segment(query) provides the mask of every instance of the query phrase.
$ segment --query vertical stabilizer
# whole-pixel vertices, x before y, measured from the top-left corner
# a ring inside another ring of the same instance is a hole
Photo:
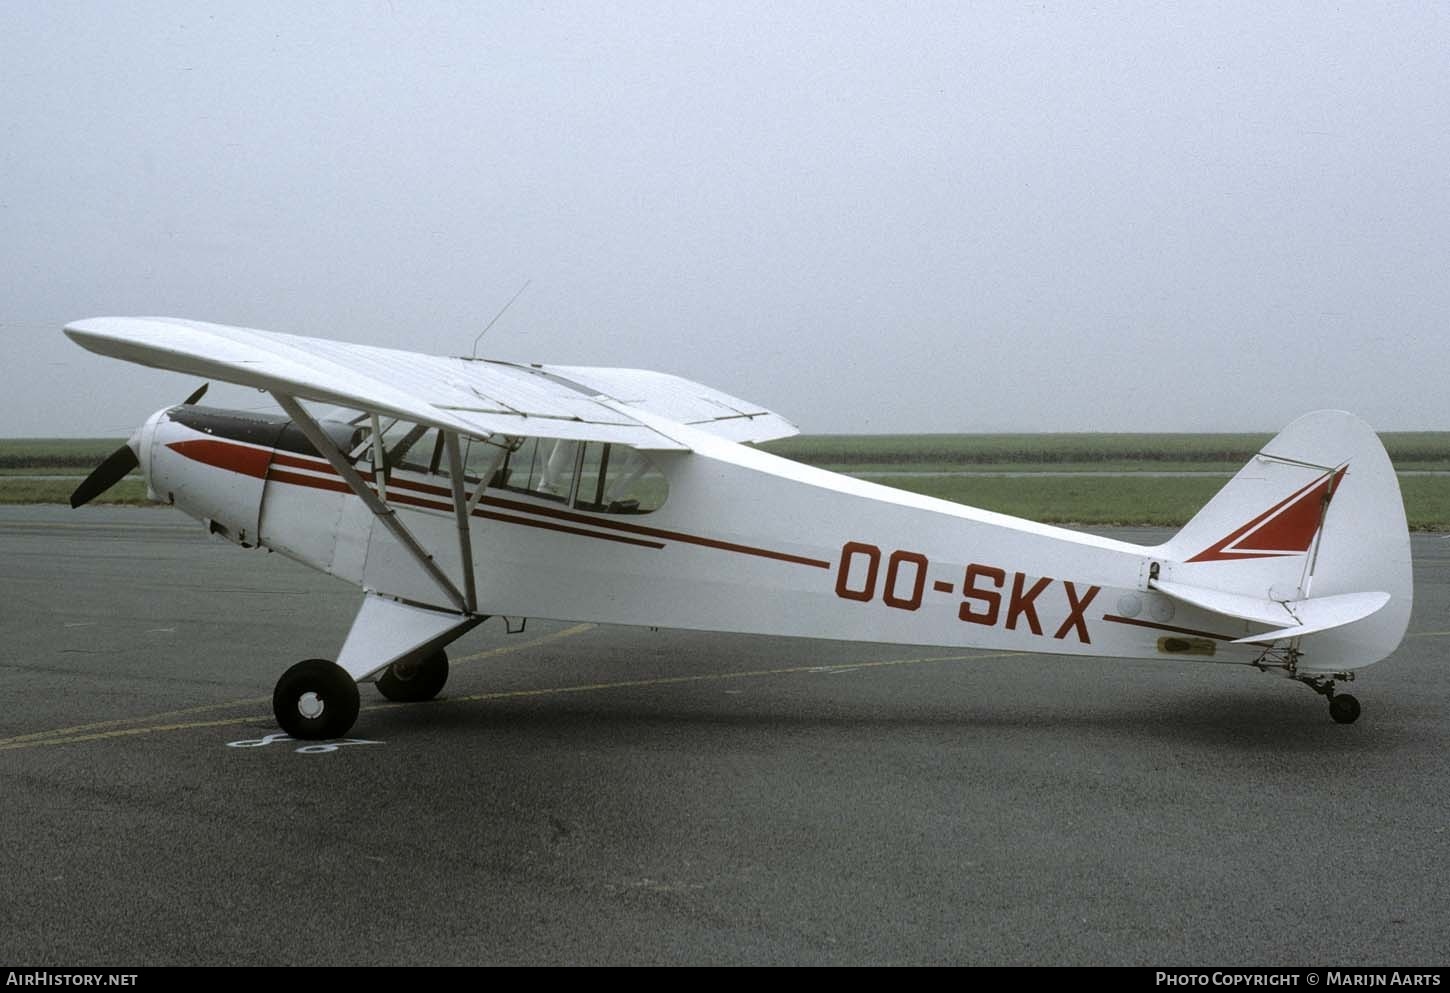
[[[1284,603],[1311,601],[1347,594],[1387,593],[1390,601],[1370,616],[1299,638],[1302,671],[1349,671],[1378,661],[1395,650],[1407,629],[1413,599],[1409,537],[1397,476],[1380,440],[1364,422],[1343,411],[1319,411],[1300,417],[1264,447],[1173,539],[1156,549],[1164,582]]]

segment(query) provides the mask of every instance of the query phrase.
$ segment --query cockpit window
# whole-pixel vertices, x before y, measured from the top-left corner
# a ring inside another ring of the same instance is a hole
[[[442,451],[442,436],[436,428],[397,421],[383,429],[383,447],[388,468],[403,469],[425,473],[437,473]]]
[[[461,447],[464,466],[465,480],[470,484],[490,479],[501,465],[508,454],[514,447],[511,441],[501,436],[491,436],[487,439],[473,438],[462,439]],[[445,455],[440,471],[445,474],[449,474],[449,465]]]

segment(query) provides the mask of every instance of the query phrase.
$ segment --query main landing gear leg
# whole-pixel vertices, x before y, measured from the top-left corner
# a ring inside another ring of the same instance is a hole
[[[312,658],[290,668],[278,682],[273,696],[274,713],[281,728],[294,738],[321,739],[343,737],[351,730],[360,710],[358,683],[376,677],[379,690],[390,700],[412,702],[431,700],[443,689],[450,669],[443,647],[487,619],[483,614],[460,614],[437,608],[424,608],[370,593],[365,598],[336,662]]]
[[[1304,683],[1328,699],[1330,714],[1334,722],[1342,724],[1353,724],[1361,714],[1361,707],[1356,697],[1346,693],[1336,693],[1335,684],[1337,679],[1349,680],[1353,678],[1351,674],[1347,673],[1329,677],[1321,676],[1295,675],[1294,678]]]

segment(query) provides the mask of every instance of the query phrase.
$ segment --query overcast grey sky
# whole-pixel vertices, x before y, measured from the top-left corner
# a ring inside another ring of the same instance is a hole
[[[467,354],[474,335],[527,279],[533,284],[485,340],[482,352],[507,359],[656,368],[704,381],[772,407],[812,432],[1067,430],[1273,430],[1307,409],[1344,406],[1383,429],[1450,428],[1450,4],[984,4],[596,3],[0,3],[0,435],[119,435],[196,384],[85,353],[59,333],[66,320],[112,314],[180,316],[448,354]],[[255,407],[261,396],[234,389],[210,398]]]

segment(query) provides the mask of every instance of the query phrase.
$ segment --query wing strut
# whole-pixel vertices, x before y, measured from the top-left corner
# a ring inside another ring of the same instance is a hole
[[[443,438],[448,460],[455,514],[459,536],[460,553],[464,576],[466,607],[471,614],[477,609],[476,590],[471,544],[470,525],[471,506],[467,499],[464,486],[464,467],[460,452],[459,437],[456,432],[443,431]],[[482,492],[486,481],[479,481],[477,491]]]
[[[472,612],[472,604],[458,589],[396,515],[365,482],[334,443],[294,397],[280,392],[271,392],[274,398],[314,446],[329,462],[351,489],[409,552],[415,560],[443,591],[460,611]],[[466,574],[471,582],[471,555],[464,558]]]

